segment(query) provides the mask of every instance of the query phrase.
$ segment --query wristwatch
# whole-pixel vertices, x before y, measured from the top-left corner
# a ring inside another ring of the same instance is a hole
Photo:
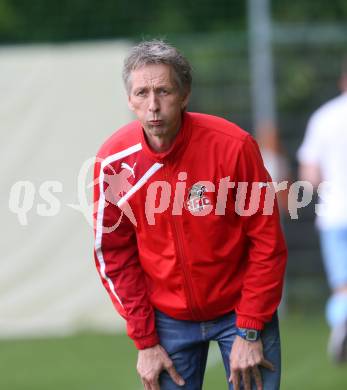
[[[243,328],[236,328],[236,331],[237,335],[248,341],[253,341],[251,342],[257,341],[260,337],[260,331],[255,329]]]

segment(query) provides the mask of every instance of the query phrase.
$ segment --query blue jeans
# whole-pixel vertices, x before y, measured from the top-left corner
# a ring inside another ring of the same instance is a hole
[[[165,348],[173,362],[177,371],[185,380],[185,386],[181,387],[175,384],[165,370],[160,374],[160,386],[161,390],[185,389],[192,390],[201,390],[206,366],[209,344],[209,342],[213,340],[218,342],[225,369],[227,381],[230,375],[229,357],[232,345],[236,335],[235,326],[236,317],[234,312],[228,314],[214,320],[202,322],[198,322],[178,320],[172,318],[156,310],[156,325],[160,340],[161,345]],[[264,357],[275,365],[275,373],[262,367],[260,369],[262,376],[264,390],[276,390],[280,389],[281,361],[280,340],[277,313],[275,314],[271,322],[267,324],[261,334],[264,350]],[[228,390],[233,390],[232,384],[229,384]],[[256,389],[255,383],[251,389]]]
[[[347,285],[347,227],[342,227],[340,228],[320,229],[320,236],[323,259],[328,281],[332,291]],[[331,327],[341,324],[347,320],[347,293],[334,293],[327,302],[326,313],[327,321]]]
[[[324,229],[320,230],[320,237],[324,264],[329,284],[332,289],[335,289],[347,285],[347,227],[343,228],[338,228]]]

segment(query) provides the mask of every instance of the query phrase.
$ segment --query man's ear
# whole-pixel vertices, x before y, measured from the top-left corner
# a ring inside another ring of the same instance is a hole
[[[131,111],[134,111],[134,107],[132,101],[131,103],[131,98],[129,94],[128,96],[128,100],[127,103],[128,101],[128,106]]]
[[[188,105],[191,93],[190,90],[188,91],[186,91],[183,97],[181,104],[181,109],[184,110],[185,110]]]

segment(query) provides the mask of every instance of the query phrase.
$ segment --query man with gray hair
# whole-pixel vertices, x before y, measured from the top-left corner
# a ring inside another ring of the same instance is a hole
[[[95,259],[102,281],[119,313],[126,319],[128,333],[139,350],[137,369],[146,390],[201,389],[210,341],[218,341],[230,389],[278,390],[280,382],[280,341],[276,311],[281,297],[287,252],[280,225],[276,201],[271,211],[264,211],[265,199],[272,182],[263,164],[257,144],[250,135],[231,122],[214,116],[187,112],[192,80],[190,63],[174,47],[160,40],[151,40],[135,46],[125,60],[123,74],[130,109],[135,113],[137,120],[121,128],[106,141],[98,152],[95,167]]]

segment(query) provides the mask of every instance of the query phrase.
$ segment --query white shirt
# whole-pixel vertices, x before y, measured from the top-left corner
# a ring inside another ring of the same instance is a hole
[[[317,224],[319,228],[327,228],[347,226],[347,92],[322,105],[312,116],[309,121],[303,142],[299,149],[297,154],[299,162],[305,164],[314,164],[319,165],[323,181],[328,181],[330,189],[319,193],[324,212],[320,215],[317,214]]]

